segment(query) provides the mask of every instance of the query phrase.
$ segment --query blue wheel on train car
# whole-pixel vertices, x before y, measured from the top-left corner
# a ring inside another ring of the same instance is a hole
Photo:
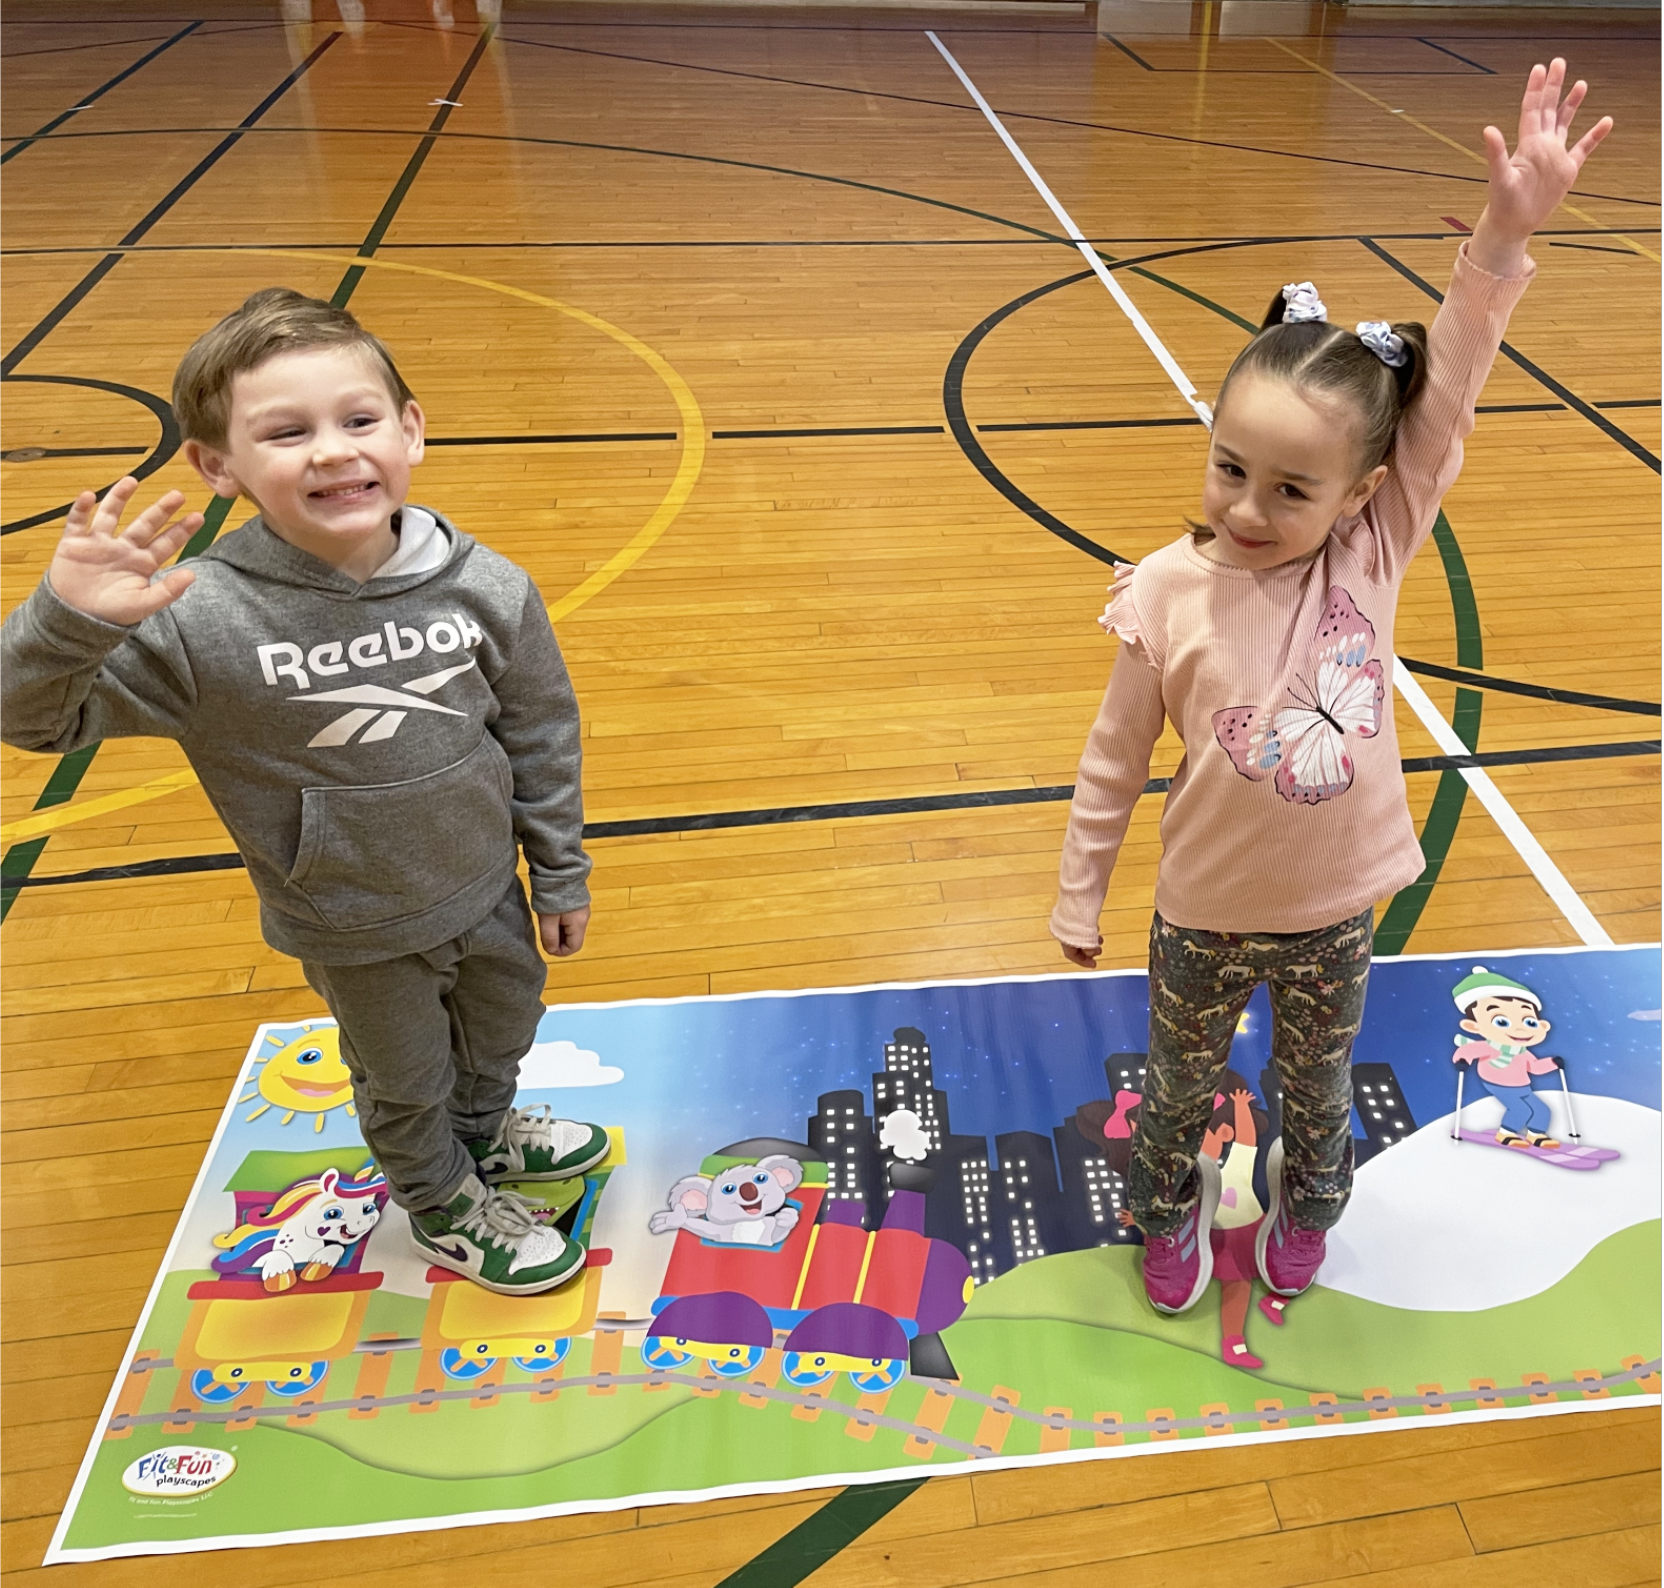
[[[796,1388],[807,1389],[827,1383],[835,1376],[837,1369],[829,1364],[827,1356],[823,1353],[788,1351],[782,1360],[782,1376]]]
[[[851,1369],[849,1375],[852,1384],[863,1393],[880,1393],[893,1389],[905,1374],[907,1365],[904,1360],[892,1359],[873,1359],[859,1370]]]
[[[480,1344],[467,1354],[455,1348],[447,1348],[441,1353],[440,1362],[442,1370],[447,1377],[464,1382],[471,1382],[481,1377],[495,1365],[497,1359],[489,1354],[487,1345]]]
[[[644,1339],[641,1351],[642,1362],[652,1369],[672,1369],[682,1367],[691,1361],[691,1353],[686,1348],[686,1339],[675,1340],[668,1337],[649,1335]]]
[[[267,1380],[267,1388],[275,1394],[285,1397],[297,1397],[319,1386],[327,1374],[330,1364],[326,1361],[315,1361],[308,1365],[298,1365],[290,1369],[284,1378]]]
[[[763,1347],[754,1345],[750,1346],[736,1345],[727,1347],[720,1358],[708,1357],[707,1361],[712,1373],[725,1378],[743,1377],[762,1362],[765,1352]]]
[[[541,1342],[535,1345],[532,1354],[513,1357],[515,1364],[528,1372],[537,1373],[547,1372],[564,1361],[571,1348],[571,1338],[567,1337],[554,1340],[546,1344]]]
[[[211,1369],[199,1369],[191,1376],[190,1387],[192,1395],[203,1405],[221,1405],[233,1400],[247,1388],[247,1382],[231,1383],[216,1381]]]

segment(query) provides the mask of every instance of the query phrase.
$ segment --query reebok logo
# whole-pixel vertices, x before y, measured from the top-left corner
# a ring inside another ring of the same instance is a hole
[[[475,668],[475,658],[395,687],[367,683],[313,693],[313,681],[412,659],[426,652],[444,654],[475,648],[484,640],[481,628],[465,616],[456,612],[426,625],[425,630],[388,621],[382,628],[345,641],[329,640],[306,649],[285,640],[255,647],[265,684],[273,686],[286,679],[308,693],[288,696],[289,700],[349,703],[356,707],[330,721],[307,742],[310,748],[345,745],[355,738],[361,744],[391,739],[412,710],[459,716],[467,714],[425,698],[450,680]]]
[[[470,661],[406,683],[402,690],[369,683],[321,693],[290,696],[289,700],[365,703],[331,721],[308,741],[308,747],[327,747],[347,744],[361,728],[360,744],[393,738],[411,709],[456,716],[467,714],[423,698],[450,680],[475,668],[476,661]]]

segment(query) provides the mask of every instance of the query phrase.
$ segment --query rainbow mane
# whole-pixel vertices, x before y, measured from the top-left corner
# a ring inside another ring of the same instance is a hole
[[[214,1267],[226,1273],[238,1268],[263,1244],[270,1242],[284,1223],[300,1208],[323,1195],[323,1177],[319,1175],[301,1180],[284,1189],[266,1209],[250,1214],[231,1231],[214,1235],[211,1243],[226,1254],[214,1260]],[[356,1196],[386,1192],[388,1182],[372,1162],[349,1178],[338,1177],[335,1195]]]

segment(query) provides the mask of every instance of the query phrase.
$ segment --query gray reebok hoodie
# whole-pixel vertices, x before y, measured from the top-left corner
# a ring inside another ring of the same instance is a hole
[[[222,539],[193,562],[197,580],[177,602],[133,627],[114,626],[65,606],[45,579],[0,630],[4,742],[29,750],[64,753],[110,737],[147,736],[177,739],[242,854],[261,901],[262,934],[278,950],[322,963],[357,964],[429,949],[463,932],[493,909],[513,880],[517,843],[527,855],[534,910],[554,914],[586,905],[590,861],[582,847],[580,720],[572,687],[538,591],[525,571],[439,519],[450,549],[441,567],[359,583],[272,534],[257,517]]]

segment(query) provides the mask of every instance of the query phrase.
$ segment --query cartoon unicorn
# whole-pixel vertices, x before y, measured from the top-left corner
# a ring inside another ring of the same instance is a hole
[[[328,1277],[351,1249],[377,1225],[387,1193],[387,1182],[373,1164],[344,1181],[334,1167],[290,1185],[263,1211],[252,1213],[232,1231],[214,1236],[213,1244],[224,1252],[212,1264],[224,1276],[252,1270],[260,1275],[265,1291],[279,1293],[294,1286],[299,1278],[313,1283]]]

